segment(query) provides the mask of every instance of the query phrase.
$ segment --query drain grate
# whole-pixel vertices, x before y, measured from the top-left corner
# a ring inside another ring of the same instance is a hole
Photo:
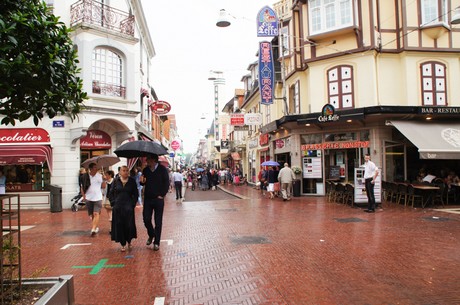
[[[76,230],[74,231],[66,231],[62,232],[62,236],[79,236],[90,235],[90,230]]]
[[[240,236],[236,237],[232,237],[230,238],[233,244],[264,244],[271,243],[266,237],[258,236]]]
[[[363,222],[367,222],[366,220],[359,218],[353,217],[351,218],[334,218],[335,221],[342,223],[350,223]]]
[[[423,217],[424,220],[436,222],[442,222],[450,220],[450,218],[444,217],[439,217],[433,216],[431,217]]]

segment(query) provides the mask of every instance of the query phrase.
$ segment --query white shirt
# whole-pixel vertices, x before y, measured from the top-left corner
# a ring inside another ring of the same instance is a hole
[[[174,182],[182,182],[183,178],[183,175],[182,174],[178,172],[174,172],[173,175]]]
[[[102,193],[101,186],[103,182],[103,178],[101,174],[98,172],[93,176],[89,175],[91,183],[90,187],[88,189],[85,194],[86,200],[91,201],[99,201],[103,199]]]
[[[364,168],[365,166],[364,175],[364,179],[372,178],[376,177],[378,170],[377,166],[370,160],[366,162],[365,161]]]

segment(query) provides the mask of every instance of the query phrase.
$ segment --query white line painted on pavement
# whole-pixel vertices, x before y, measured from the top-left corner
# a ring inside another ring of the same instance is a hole
[[[173,240],[171,239],[167,239],[169,240],[160,240],[160,242],[167,242],[168,246],[173,245]]]
[[[153,305],[164,305],[165,299],[165,297],[156,297]]]
[[[60,249],[62,250],[67,249],[71,247],[72,246],[87,246],[92,244],[90,243],[79,243],[75,244],[67,244]]]

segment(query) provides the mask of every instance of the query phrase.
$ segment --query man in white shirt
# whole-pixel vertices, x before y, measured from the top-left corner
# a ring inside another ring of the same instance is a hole
[[[99,173],[95,163],[91,163],[89,166],[89,172],[88,176],[83,179],[89,179],[90,183],[89,187],[85,191],[82,186],[81,191],[83,198],[86,202],[88,213],[92,220],[91,236],[93,237],[97,234],[99,230],[98,225],[101,211],[102,207],[102,198],[103,200],[102,189],[106,189],[106,183],[104,179],[100,173]]]
[[[176,200],[182,200],[182,186],[183,176],[180,171],[179,168],[177,171],[173,173],[174,187],[175,185],[176,195]]]
[[[368,200],[368,208],[364,211],[368,213],[374,213],[375,211],[375,201],[374,188],[376,179],[379,173],[378,170],[377,166],[369,159],[371,159],[370,154],[365,154],[364,174],[365,184],[365,188]]]

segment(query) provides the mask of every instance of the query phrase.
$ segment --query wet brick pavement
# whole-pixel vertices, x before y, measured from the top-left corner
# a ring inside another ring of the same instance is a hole
[[[58,213],[51,213],[47,210],[24,211],[21,215],[23,226],[34,226],[22,232],[22,265],[23,277],[44,277],[74,274],[76,305],[101,304],[173,304],[177,305],[196,304],[460,304],[460,214],[443,212],[430,209],[414,209],[393,204],[384,204],[384,210],[370,215],[357,208],[328,202],[322,197],[298,197],[284,203],[281,199],[271,200],[261,197],[260,192],[246,186],[223,186],[229,192],[240,195],[244,199],[235,199],[227,194],[224,200],[216,200],[219,192],[202,192],[186,195],[186,201],[177,204],[172,193],[168,195],[160,251],[155,252],[145,246],[146,235],[141,216],[141,206],[136,211],[138,237],[131,252],[119,252],[119,245],[109,240],[107,215],[104,210],[101,219],[101,231],[94,239],[89,236],[90,220],[85,209],[74,213],[68,209]]]

